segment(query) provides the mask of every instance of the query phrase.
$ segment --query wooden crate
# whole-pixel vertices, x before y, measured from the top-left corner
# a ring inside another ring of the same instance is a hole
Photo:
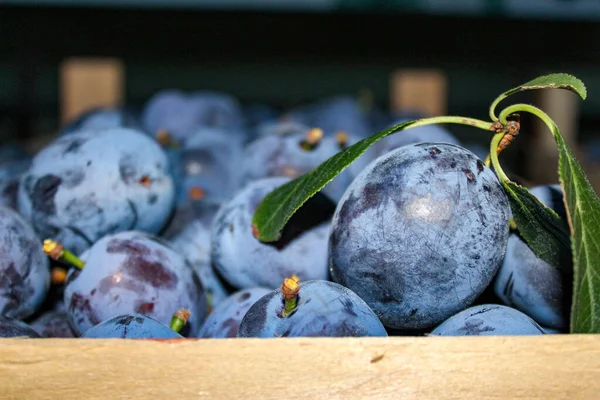
[[[7,399],[254,399],[332,399],[474,399],[600,399],[600,335],[546,335],[515,337],[454,337],[323,338],[139,340],[57,339],[0,339],[0,399]]]
[[[323,338],[141,340],[53,339],[0,339],[0,399],[171,399],[175,398],[220,399],[497,399],[600,399],[600,335],[546,335],[514,337],[453,337]],[[391,78],[392,90],[417,90],[420,95],[392,99],[393,108],[408,109],[428,103],[426,113],[444,113],[446,83],[437,71],[419,74],[403,71]],[[109,66],[98,68],[78,61],[75,70],[87,82],[92,82],[106,94],[102,104],[121,98],[122,93],[113,83],[120,69]],[[64,82],[70,93],[63,98],[63,118],[91,105],[89,87],[68,84],[73,77],[67,74]],[[99,70],[110,83],[104,85],[89,77]],[[411,105],[411,98],[418,99]]]

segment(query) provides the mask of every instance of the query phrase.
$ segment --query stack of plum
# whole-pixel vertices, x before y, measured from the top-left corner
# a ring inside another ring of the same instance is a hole
[[[138,113],[126,108],[92,110],[62,128],[57,138],[32,157],[14,147],[0,147],[0,337],[179,338],[429,335],[530,335],[567,332],[572,278],[538,259],[510,226],[510,208],[496,176],[481,160],[486,156],[437,126],[415,128],[380,140],[293,215],[276,243],[258,241],[251,219],[259,203],[270,191],[311,170],[355,142],[411,116],[391,115],[362,107],[351,97],[335,97],[283,112],[261,105],[242,106],[233,96],[215,92],[184,93],[172,90],[156,93]],[[564,218],[561,188],[557,185],[535,187],[532,192]]]

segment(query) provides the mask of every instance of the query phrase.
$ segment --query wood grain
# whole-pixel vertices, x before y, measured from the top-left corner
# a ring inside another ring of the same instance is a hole
[[[451,338],[429,337],[356,338],[240,339],[164,341],[143,341],[76,339],[0,340],[0,399],[160,399],[164,398],[229,399],[464,399],[600,399],[600,335],[549,335],[532,337],[467,337]]]
[[[402,112],[407,113],[416,112],[421,113],[428,117],[445,115],[447,107],[447,79],[445,75],[441,70],[433,69],[399,69],[390,75],[390,108],[392,112]]]
[[[60,68],[60,91],[61,119],[64,124],[84,112],[97,107],[113,107],[121,104],[124,96],[124,65],[120,60],[111,58],[69,58],[62,62]]]

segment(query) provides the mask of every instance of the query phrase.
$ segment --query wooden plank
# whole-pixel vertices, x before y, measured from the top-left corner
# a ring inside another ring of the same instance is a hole
[[[583,159],[578,144],[577,136],[579,125],[581,98],[576,94],[566,90],[540,90],[536,95],[536,106],[548,114],[558,126],[569,147],[573,150],[578,159]],[[544,123],[536,117],[531,116],[528,118],[534,118],[534,132],[523,132],[531,136],[526,160],[527,176],[537,185],[558,183],[558,154],[555,140]]]
[[[427,116],[437,116],[446,114],[447,104],[447,87],[446,76],[442,71],[435,69],[401,69],[394,72],[390,78],[390,111],[395,112],[417,112],[425,114]]]
[[[124,94],[124,66],[120,60],[111,58],[71,58],[64,61],[60,67],[60,93],[61,121],[64,123],[84,112],[92,108],[105,106],[109,107],[118,105],[122,103]]]
[[[600,399],[600,335],[548,335],[523,337],[457,337],[331,338],[242,339],[154,341],[99,340],[87,339],[0,340],[0,399],[98,399],[137,398],[142,399],[183,398],[206,399],[414,399]]]

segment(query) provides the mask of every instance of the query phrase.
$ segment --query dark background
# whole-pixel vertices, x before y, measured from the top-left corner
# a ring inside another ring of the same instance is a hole
[[[395,1],[343,2],[332,11],[276,10],[266,8],[226,9],[195,7],[97,7],[5,5],[0,0],[0,139],[4,141],[26,140],[36,135],[55,131],[59,125],[58,65],[68,56],[112,56],[122,58],[126,67],[126,101],[140,107],[157,90],[171,87],[187,90],[210,89],[231,93],[244,102],[264,102],[284,108],[336,94],[356,94],[362,89],[371,89],[379,106],[386,108],[388,101],[388,77],[395,69],[408,67],[441,68],[448,76],[448,113],[486,118],[489,104],[498,93],[541,74],[552,72],[568,72],[581,78],[588,87],[589,97],[581,106],[578,140],[585,144],[600,132],[600,15],[582,12],[574,16],[556,12],[551,16],[527,10],[527,16],[509,14],[502,1],[487,1],[478,13],[437,13]],[[515,101],[535,101],[531,94],[519,94]],[[451,127],[460,136],[474,134],[459,127]],[[558,5],[590,2],[553,0]]]

